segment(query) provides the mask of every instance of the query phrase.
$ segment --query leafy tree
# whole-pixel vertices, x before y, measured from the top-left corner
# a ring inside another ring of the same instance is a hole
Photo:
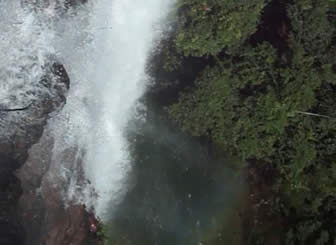
[[[190,55],[194,56],[215,55],[221,52],[225,47],[229,52],[233,52],[238,49],[240,45],[246,41],[249,36],[255,32],[263,9],[268,0],[251,0],[247,1],[243,0],[180,0],[179,5],[180,12],[179,19],[179,29],[176,38],[176,44],[177,50],[187,56]]]
[[[260,19],[267,6],[275,1],[220,1],[180,0],[179,5],[179,23],[169,50],[170,56],[174,58],[174,64],[179,64],[179,70],[183,70],[183,61],[188,57],[202,57],[208,65],[198,74],[193,86],[181,92],[178,100],[168,107],[169,114],[183,129],[198,137],[208,137],[215,144],[247,161],[252,160],[260,162],[260,169],[266,164],[274,166],[279,175],[274,187],[281,198],[281,214],[287,215],[289,222],[286,244],[333,244],[336,240],[336,233],[333,229],[336,209],[336,112],[335,108],[336,98],[336,3],[331,0],[316,0],[282,1],[287,15],[283,17],[287,26],[282,31],[287,32],[282,41],[286,44],[286,50],[277,50],[275,45],[268,40],[261,40],[256,43],[249,42],[251,37],[261,24]]]

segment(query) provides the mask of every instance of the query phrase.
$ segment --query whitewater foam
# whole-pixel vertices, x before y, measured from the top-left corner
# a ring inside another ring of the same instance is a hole
[[[144,92],[149,79],[144,71],[148,57],[162,31],[162,24],[174,0],[108,0],[90,1],[86,4],[67,9],[64,0],[56,1],[46,1],[45,5],[38,6],[23,0],[0,1],[0,30],[2,34],[0,41],[1,60],[0,65],[0,77],[1,85],[0,96],[1,106],[12,107],[25,105],[39,94],[31,92],[43,88],[39,82],[44,74],[45,67],[51,60],[57,60],[64,65],[70,78],[71,86],[67,99],[67,103],[61,112],[49,120],[46,130],[48,135],[53,138],[52,166],[47,177],[56,187],[61,180],[68,186],[62,191],[66,200],[72,202],[83,202],[89,207],[94,207],[98,216],[104,219],[104,214],[113,202],[118,204],[127,190],[127,175],[130,170],[130,158],[128,154],[128,145],[125,135],[127,123],[134,115],[137,101]],[[83,177],[89,180],[83,187]]]
[[[71,31],[77,32],[75,36],[60,39],[58,51],[71,79],[71,88],[67,103],[61,115],[54,120],[53,129],[55,133],[57,152],[62,152],[61,148],[67,147],[67,145],[77,145],[86,151],[83,158],[85,175],[89,180],[97,195],[92,195],[90,191],[86,191],[83,198],[83,190],[80,194],[74,190],[77,184],[72,184],[68,194],[69,199],[79,198],[85,202],[87,206],[94,206],[98,216],[103,217],[111,204],[119,202],[127,190],[127,175],[130,170],[130,158],[128,154],[128,144],[125,136],[126,124],[133,115],[136,102],[145,90],[148,79],[145,70],[147,59],[155,42],[159,37],[162,30],[162,21],[167,14],[172,1],[142,0],[135,1],[123,0],[102,0],[91,4],[89,14],[77,18],[82,18],[75,28],[68,25]],[[73,44],[60,44],[65,40],[72,40]],[[84,22],[88,26],[81,26]],[[95,201],[91,196],[97,197]],[[58,158],[57,153],[54,158]]]

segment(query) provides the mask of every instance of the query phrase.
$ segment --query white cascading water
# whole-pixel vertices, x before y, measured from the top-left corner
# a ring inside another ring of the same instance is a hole
[[[14,60],[1,60],[2,76],[10,85],[0,93],[1,99],[11,105],[21,104],[17,101],[9,100],[12,94],[17,94],[16,87],[35,86],[43,72],[39,70],[49,54],[55,55],[65,67],[70,77],[71,85],[66,104],[61,113],[49,120],[48,128],[55,141],[53,156],[61,175],[71,170],[62,156],[70,147],[77,150],[73,156],[80,158],[85,177],[90,180],[91,185],[84,190],[77,187],[76,174],[73,170],[70,185],[65,196],[72,201],[84,202],[88,206],[94,206],[97,215],[104,219],[105,214],[111,203],[120,201],[127,188],[127,175],[130,170],[127,141],[125,137],[127,122],[136,112],[136,102],[144,92],[148,78],[145,73],[147,59],[162,31],[162,24],[174,0],[95,0],[66,12],[60,18],[58,6],[62,6],[62,1],[50,5],[38,13],[26,10],[23,3],[20,8],[19,0],[0,1],[0,9],[7,11],[2,21],[11,20],[6,30],[7,36],[15,41],[1,39],[0,48],[3,54],[7,50],[6,56]],[[15,73],[21,73],[14,67],[32,67],[33,71],[26,73],[31,75],[22,80],[15,80]],[[90,188],[95,190],[96,196],[90,194]],[[28,60],[21,57],[35,57]],[[79,159],[67,159],[73,162]],[[23,36],[17,36],[16,32]],[[31,64],[37,64],[35,68]]]
[[[0,59],[0,104],[7,107],[15,107],[27,104],[27,101],[34,99],[32,94],[26,93],[33,88],[39,88],[38,82],[43,74],[42,68],[46,61],[46,56],[54,51],[53,47],[49,45],[49,40],[52,39],[52,32],[47,32],[41,33],[41,27],[36,24],[34,15],[28,10],[22,9],[19,1],[15,0],[11,1],[4,1],[0,0],[0,50],[1,54]]]
[[[124,131],[128,121],[134,112],[135,104],[137,100],[143,93],[148,79],[145,73],[146,62],[156,39],[160,33],[160,22],[166,15],[172,1],[144,0],[133,1],[129,0],[100,0],[93,4],[88,29],[90,41],[84,48],[84,57],[80,60],[75,56],[71,56],[70,63],[64,62],[69,73],[72,82],[78,82],[79,87],[86,86],[80,95],[84,101],[86,117],[84,117],[87,128],[76,124],[82,120],[82,105],[76,103],[72,104],[71,96],[68,103],[70,121],[79,129],[76,136],[85,135],[83,141],[78,144],[85,147],[86,152],[84,169],[86,176],[91,182],[98,195],[98,200],[94,205],[98,216],[103,217],[111,200],[117,203],[125,192],[126,176],[129,169],[129,159],[127,149],[127,142],[124,135]],[[71,95],[77,97],[77,90]]]

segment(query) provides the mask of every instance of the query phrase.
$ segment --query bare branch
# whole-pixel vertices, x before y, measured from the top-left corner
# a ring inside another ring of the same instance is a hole
[[[323,118],[334,119],[336,119],[329,116],[319,114],[307,112],[301,111],[295,111],[295,113],[306,115],[311,116],[321,117]]]

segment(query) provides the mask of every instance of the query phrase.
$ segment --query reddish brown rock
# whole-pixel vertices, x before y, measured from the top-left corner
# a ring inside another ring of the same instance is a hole
[[[101,244],[96,235],[99,223],[92,213],[87,211],[84,205],[77,204],[67,200],[67,190],[71,176],[63,176],[61,168],[67,168],[72,170],[75,175],[79,178],[77,184],[84,187],[87,182],[81,174],[81,157],[76,162],[77,149],[74,147],[69,149],[57,159],[53,159],[52,155],[55,143],[49,134],[49,130],[47,129],[38,143],[31,147],[29,157],[25,164],[17,173],[23,184],[23,193],[20,199],[19,206],[22,215],[21,217],[24,227],[27,232],[26,240],[26,244],[47,245],[62,245],[66,244],[79,245],[85,244],[89,241],[93,244]],[[92,229],[92,225],[96,226],[96,230]],[[66,163],[70,163],[67,167]],[[62,162],[62,167],[59,166]]]

